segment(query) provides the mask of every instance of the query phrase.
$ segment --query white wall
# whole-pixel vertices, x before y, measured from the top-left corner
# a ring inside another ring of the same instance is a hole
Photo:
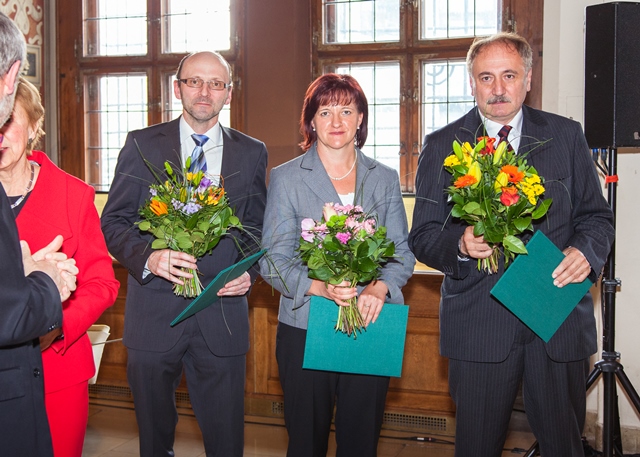
[[[622,354],[620,361],[636,390],[640,390],[640,279],[636,276],[640,271],[640,245],[635,237],[635,227],[640,221],[638,198],[640,194],[640,149],[623,150],[618,149],[618,161],[617,212],[616,262],[615,275],[622,280],[622,286],[615,297],[616,321],[615,349]],[[546,0],[544,7],[543,79],[542,109],[573,118],[582,123],[584,106],[584,14],[586,6],[608,2],[588,0]],[[640,428],[640,417],[618,383],[620,415],[621,426],[629,428]],[[588,399],[588,409],[599,413],[598,422],[602,423],[602,378],[591,390]],[[596,309],[600,332],[600,310]],[[601,352],[594,356],[594,361],[600,360]]]

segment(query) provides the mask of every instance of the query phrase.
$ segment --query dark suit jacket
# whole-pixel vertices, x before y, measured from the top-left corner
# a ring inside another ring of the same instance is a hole
[[[59,293],[53,281],[43,272],[34,272],[25,278],[15,220],[2,186],[0,184],[0,289],[2,293],[0,300],[0,450],[3,455],[22,456],[53,456],[49,428],[45,411],[42,361],[38,337],[45,334],[55,326],[60,326],[62,319],[62,310]]]
[[[125,316],[124,345],[134,349],[163,352],[174,346],[182,334],[185,327],[184,322],[173,327],[168,324],[189,304],[190,300],[175,296],[172,291],[172,283],[151,273],[143,278],[144,265],[152,251],[150,246],[153,238],[150,234],[138,230],[134,223],[139,220],[138,210],[149,197],[149,185],[156,181],[143,158],[157,170],[163,170],[165,160],[175,164],[181,163],[180,148],[179,119],[173,121],[130,132],[120,154],[108,200],[102,215],[102,228],[110,252],[129,272]],[[223,155],[221,172],[230,203],[244,226],[259,235],[266,202],[266,175],[267,151],[264,144],[237,131],[223,127]],[[248,349],[248,305],[246,296],[224,298],[189,319],[196,319],[210,350],[219,357],[245,354]],[[234,233],[245,252],[240,253],[233,238],[226,235],[211,253],[197,260],[202,282],[205,287],[220,271],[248,255],[256,246],[245,235]],[[252,279],[259,273],[251,271]]]
[[[483,362],[497,362],[506,359],[512,344],[518,321],[514,315],[490,295],[490,291],[502,274],[489,275],[478,271],[476,261],[461,262],[457,258],[458,242],[467,224],[449,215],[452,206],[447,200],[445,189],[451,184],[451,176],[442,166],[445,157],[451,153],[453,139],[472,142],[481,134],[481,119],[475,107],[462,118],[427,136],[419,161],[416,182],[416,202],[409,242],[417,259],[446,274],[441,289],[440,318],[440,349],[443,356],[463,360]],[[569,119],[523,106],[523,131],[518,154],[527,154],[527,161],[546,179],[544,198],[553,198],[548,215],[534,223],[534,229],[543,231],[561,251],[571,245],[585,254],[592,268],[590,279],[596,281],[608,256],[614,235],[612,211],[604,197],[587,144],[579,124]],[[597,350],[595,319],[591,296],[587,293],[546,346],[548,355],[555,361],[571,361],[586,358]]]

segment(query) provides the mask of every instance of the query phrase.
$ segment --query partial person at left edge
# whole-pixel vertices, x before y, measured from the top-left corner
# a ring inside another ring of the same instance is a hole
[[[77,289],[63,305],[63,325],[40,337],[44,371],[45,400],[55,457],[81,457],[88,418],[88,381],[95,373],[93,353],[87,330],[115,300],[119,287],[100,227],[99,217],[94,202],[94,189],[77,178],[62,171],[42,151],[32,150],[44,133],[42,126],[44,111],[37,88],[20,76],[12,115],[0,130],[4,138],[0,160],[0,181],[6,192],[15,215],[20,239],[27,241],[32,250],[39,249],[57,234],[61,234],[64,239],[60,252],[75,260],[78,268]]]
[[[45,247],[32,255],[26,243],[20,243],[14,217],[3,187],[0,186],[0,287],[2,293],[0,300],[0,447],[2,454],[17,457],[48,457],[53,455],[51,440],[44,403],[43,371],[39,337],[62,325],[62,302],[66,300],[75,289],[77,269],[73,260],[68,260],[65,254],[58,251],[62,243],[62,236],[57,236]],[[8,17],[0,13],[0,125],[4,124],[12,112],[18,74],[25,60],[26,48],[24,37],[18,28]],[[0,145],[4,141],[0,135]]]

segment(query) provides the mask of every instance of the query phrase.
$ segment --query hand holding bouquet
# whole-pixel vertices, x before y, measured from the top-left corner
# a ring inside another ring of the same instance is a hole
[[[376,218],[366,214],[360,206],[326,203],[323,208],[323,217],[319,222],[307,217],[301,223],[302,229],[299,250],[302,260],[308,267],[310,278],[323,281],[327,284],[339,284],[347,280],[353,288],[360,283],[367,283],[378,279],[382,265],[395,255],[395,244],[386,237],[386,227],[377,225]],[[340,306],[335,329],[357,337],[356,331],[363,331],[364,322],[357,306],[357,296],[349,300],[349,307]]]
[[[214,185],[211,179],[201,171],[194,173],[189,172],[190,158],[180,172],[174,170],[169,162],[164,163],[167,179],[163,181],[156,175],[157,183],[150,186],[151,198],[138,210],[143,219],[136,223],[140,230],[152,233],[156,239],[152,243],[152,249],[169,249],[187,253],[199,258],[211,251],[231,228],[242,229],[242,225],[229,206],[221,178],[221,186]],[[182,268],[193,275],[191,279],[183,278],[184,285],[174,284],[174,294],[185,297],[197,297],[202,291],[202,285],[196,270]]]
[[[452,185],[446,190],[454,204],[451,215],[472,225],[476,236],[482,235],[484,240],[494,249],[490,257],[478,260],[478,269],[486,271],[490,274],[498,272],[498,261],[502,250],[505,257],[505,268],[517,254],[527,254],[526,245],[516,236],[527,230],[533,231],[532,221],[543,217],[552,203],[551,199],[539,200],[544,192],[544,180],[533,167],[528,165],[526,159],[515,154],[504,140],[494,147],[495,138],[483,136],[472,146],[468,143],[461,144],[455,139],[453,143],[453,153],[446,158],[443,165],[446,170],[452,174]]]

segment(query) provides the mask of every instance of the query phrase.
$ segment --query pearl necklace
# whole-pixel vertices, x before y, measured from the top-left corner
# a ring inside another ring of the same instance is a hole
[[[327,174],[330,178],[331,179],[335,181],[339,181],[344,179],[349,175],[350,175],[354,168],[356,164],[357,160],[357,154],[354,159],[354,161],[351,167],[347,173],[341,177],[337,178],[332,176],[327,172]]]
[[[29,161],[31,170],[30,180],[29,180],[28,184],[24,193],[15,203],[11,204],[11,209],[13,209],[20,205],[24,200],[30,191],[33,184],[34,179],[35,175],[35,162],[31,161]]]

